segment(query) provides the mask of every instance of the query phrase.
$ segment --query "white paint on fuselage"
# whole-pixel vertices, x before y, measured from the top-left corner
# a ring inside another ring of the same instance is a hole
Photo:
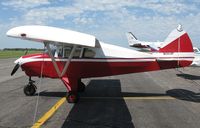
[[[112,58],[110,57],[115,58],[152,58],[153,56],[149,53],[140,52],[133,49],[126,48],[110,44],[105,43],[103,42],[99,42],[100,46],[100,48],[92,48],[90,49],[94,49],[96,53],[95,58]]]

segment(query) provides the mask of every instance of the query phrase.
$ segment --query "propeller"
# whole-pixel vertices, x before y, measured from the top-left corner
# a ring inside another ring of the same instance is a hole
[[[18,62],[13,69],[11,73],[11,76],[13,76],[16,72],[20,66],[19,61]],[[28,52],[28,49],[27,48],[24,54],[25,56]],[[19,59],[18,58],[18,60],[19,60]],[[17,60],[16,59],[16,61],[17,61]]]
[[[14,75],[20,66],[20,64],[18,62],[13,69],[11,73],[11,76]]]

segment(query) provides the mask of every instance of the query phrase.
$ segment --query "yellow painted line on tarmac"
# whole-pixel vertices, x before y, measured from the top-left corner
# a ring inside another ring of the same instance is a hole
[[[176,98],[169,96],[141,96],[133,97],[135,96],[129,97],[125,96],[127,97],[81,97],[81,99],[97,99],[98,101],[98,99],[102,100],[106,99],[104,100],[122,100],[120,99],[129,100],[171,100],[176,99]]]
[[[66,101],[66,97],[64,97],[60,99],[53,107],[40,118],[31,128],[39,128],[53,115],[62,104]]]
[[[150,96],[146,97],[123,97],[123,99],[128,100],[171,100],[176,99],[176,98],[168,96]]]

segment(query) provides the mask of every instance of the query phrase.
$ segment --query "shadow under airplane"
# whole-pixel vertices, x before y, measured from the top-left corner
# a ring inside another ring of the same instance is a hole
[[[200,102],[200,93],[196,93],[188,90],[182,89],[172,89],[165,92],[167,93],[140,93],[122,92],[121,89],[121,85],[120,80],[112,79],[105,79],[101,80],[91,80],[89,84],[86,87],[86,91],[80,95],[80,101],[76,104],[73,107],[67,117],[62,127],[63,128],[70,127],[75,128],[79,127],[82,128],[95,127],[99,128],[106,127],[119,128],[124,127],[133,128],[135,127],[130,113],[125,101],[122,97],[152,97],[169,96],[173,97],[177,99],[184,100],[192,102]],[[66,96],[66,92],[42,92],[41,91],[40,96],[55,97],[62,97]],[[108,100],[104,100],[107,98],[108,96]],[[118,97],[116,101],[115,97]]]
[[[74,106],[68,115],[62,127],[63,128],[69,128],[67,127],[78,128],[76,127],[85,128],[91,127],[100,128],[108,127],[117,128],[134,128],[133,120],[125,102],[124,99],[114,100],[98,100],[90,99],[94,102],[92,102],[89,100],[83,100],[79,99],[81,100],[76,104]],[[91,80],[89,84],[87,85],[86,92],[81,95],[81,97],[88,97],[86,96],[93,97],[103,97],[116,96],[121,95],[121,85],[119,80]]]

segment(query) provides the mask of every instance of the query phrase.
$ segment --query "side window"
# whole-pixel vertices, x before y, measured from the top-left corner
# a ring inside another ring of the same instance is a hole
[[[95,49],[89,48],[77,47],[75,50],[74,55],[73,53],[73,58],[94,58],[94,57],[96,54],[94,50]],[[57,46],[56,53],[57,51],[57,56],[60,57],[65,58],[69,58],[70,55],[73,47],[71,46],[59,46],[58,48]]]
[[[74,55],[73,53],[73,58],[81,58],[81,53],[83,48],[77,47],[75,50]],[[64,50],[64,58],[68,58],[70,56],[72,49],[72,47],[68,46],[69,47],[65,47]]]
[[[80,58],[81,56],[81,52],[82,48],[76,48],[76,49],[73,55],[73,58]]]
[[[68,58],[71,52],[72,48],[73,47],[67,46],[69,47],[64,47],[64,55],[63,53],[64,57],[64,58]]]
[[[83,58],[94,58],[95,54],[96,54],[94,50],[93,49],[85,48],[84,47]]]

